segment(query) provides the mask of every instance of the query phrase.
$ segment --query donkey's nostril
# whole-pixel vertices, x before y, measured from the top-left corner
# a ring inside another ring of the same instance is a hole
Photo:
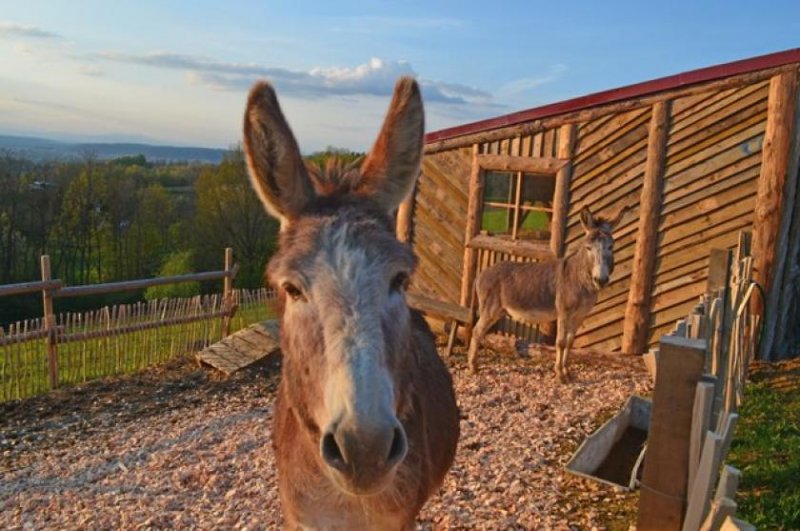
[[[321,443],[321,454],[325,462],[330,466],[338,470],[342,471],[346,469],[346,461],[336,440],[332,432],[328,432],[323,437]]]
[[[407,450],[407,442],[403,429],[398,427],[394,429],[394,434],[391,446],[387,458],[387,464],[391,466],[401,461],[405,457]]]

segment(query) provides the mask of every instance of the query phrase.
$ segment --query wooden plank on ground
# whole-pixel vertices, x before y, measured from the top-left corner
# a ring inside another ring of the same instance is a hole
[[[228,375],[248,366],[278,351],[280,347],[279,338],[279,326],[277,321],[266,321],[261,323],[257,323],[237,332],[206,348],[197,354],[198,361],[211,366]]]

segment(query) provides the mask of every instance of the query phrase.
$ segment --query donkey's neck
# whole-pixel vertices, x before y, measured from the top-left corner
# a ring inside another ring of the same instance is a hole
[[[579,250],[567,256],[564,260],[564,276],[568,281],[574,285],[578,285],[586,291],[594,293],[599,291],[592,279],[592,258],[589,252],[582,246]]]

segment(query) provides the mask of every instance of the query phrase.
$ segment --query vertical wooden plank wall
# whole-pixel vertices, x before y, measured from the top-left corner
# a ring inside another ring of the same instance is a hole
[[[584,235],[579,219],[580,210],[587,205],[597,214],[611,216],[623,205],[631,206],[632,210],[621,221],[615,232],[615,268],[609,284],[599,294],[596,305],[579,330],[575,342],[576,346],[613,350],[620,346],[630,281],[640,208],[640,199],[647,155],[649,127],[653,115],[649,107],[603,116],[581,124],[578,129],[573,168],[567,238],[568,247],[577,245]]]

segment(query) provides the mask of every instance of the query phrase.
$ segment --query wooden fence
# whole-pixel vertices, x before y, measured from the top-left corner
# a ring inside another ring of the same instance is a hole
[[[249,291],[232,289],[232,281],[239,268],[232,263],[232,250],[226,249],[225,270],[169,277],[70,287],[64,287],[60,280],[50,278],[49,257],[42,256],[42,281],[0,286],[0,297],[42,291],[44,311],[42,317],[12,323],[5,330],[0,326],[0,400],[18,399],[34,395],[63,385],[84,382],[91,379],[135,370],[201,349],[234,331],[270,316],[274,293],[265,289]],[[53,299],[145,289],[152,286],[185,282],[216,280],[223,280],[223,292],[201,296],[157,300],[110,306],[86,312],[54,313]]]
[[[645,355],[645,361],[655,378],[652,415],[644,469],[637,527],[641,529],[681,529],[685,531],[728,529],[753,529],[750,525],[735,518],[736,506],[734,499],[741,473],[734,467],[723,465],[738,419],[737,411],[742,402],[748,365],[755,355],[759,317],[750,313],[751,303],[759,292],[758,285],[752,281],[753,259],[749,254],[750,236],[743,232],[735,255],[724,249],[712,251],[708,290],[689,316],[676,322],[674,330],[661,338],[658,348]]]

